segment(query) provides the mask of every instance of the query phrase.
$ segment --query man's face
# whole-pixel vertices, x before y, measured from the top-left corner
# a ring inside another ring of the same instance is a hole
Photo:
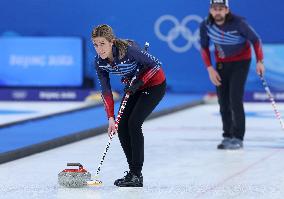
[[[229,9],[224,5],[220,4],[213,4],[210,8],[210,13],[213,17],[215,21],[217,24],[221,24],[225,22],[225,18],[228,13],[229,13]]]

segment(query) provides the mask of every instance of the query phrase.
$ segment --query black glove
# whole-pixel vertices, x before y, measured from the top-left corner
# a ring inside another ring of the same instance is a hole
[[[129,94],[132,95],[144,84],[143,81],[138,79],[139,80],[134,80],[134,81],[131,86],[125,88],[124,91]]]

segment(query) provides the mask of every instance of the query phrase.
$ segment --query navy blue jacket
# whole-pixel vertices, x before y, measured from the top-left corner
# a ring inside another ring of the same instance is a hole
[[[233,15],[221,26],[220,26],[206,19],[201,23],[200,28],[200,35],[201,51],[204,62],[208,66],[212,65],[210,55],[209,47],[210,41],[214,44],[215,48],[215,57],[217,62],[225,62],[245,60],[251,58],[251,52],[250,43],[252,43],[255,51],[256,55],[258,61],[263,59],[263,54],[261,45],[261,41],[259,37],[256,33],[251,26],[246,23],[243,18]]]
[[[118,75],[122,77],[122,82],[128,82],[135,76],[139,79],[143,81],[141,89],[152,86],[162,83],[165,79],[164,74],[161,68],[161,62],[153,56],[141,49],[137,47],[133,46],[128,46],[125,56],[120,60],[118,56],[119,54],[119,50],[114,44],[112,49],[114,61],[111,63],[106,59],[102,59],[97,54],[96,59],[96,70],[101,86],[102,92],[102,96],[105,106],[108,117],[114,117],[114,105],[109,75],[110,74]]]

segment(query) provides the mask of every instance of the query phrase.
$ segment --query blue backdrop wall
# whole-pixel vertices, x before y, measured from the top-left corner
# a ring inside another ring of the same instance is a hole
[[[98,1],[94,0],[28,0],[24,1],[20,0],[0,0],[0,6],[1,10],[0,15],[1,20],[0,27],[0,34],[2,37],[25,36],[78,36],[84,39],[84,76],[91,79],[96,76],[93,68],[93,64],[95,53],[90,38],[90,34],[93,27],[102,23],[106,23],[112,26],[116,33],[117,37],[134,39],[142,45],[146,41],[150,42],[150,52],[162,61],[167,77],[170,90],[178,92],[201,92],[215,90],[209,81],[206,69],[203,65],[198,49],[198,29],[200,21],[208,15],[209,0],[158,0],[154,1],[148,0],[141,1],[121,0]],[[284,43],[284,29],[281,24],[284,17],[282,10],[284,3],[282,0],[230,0],[230,6],[232,11],[237,14],[244,16],[260,35],[264,43]],[[248,89],[257,90],[260,86],[249,82]],[[116,90],[120,88],[118,79],[113,80],[113,86]],[[255,78],[256,74],[250,73]],[[254,70],[254,64],[252,64],[252,70]]]

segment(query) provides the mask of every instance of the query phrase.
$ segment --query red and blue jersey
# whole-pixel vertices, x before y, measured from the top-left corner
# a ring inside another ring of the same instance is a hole
[[[206,66],[208,67],[212,65],[209,48],[210,41],[214,44],[215,48],[215,56],[216,62],[230,62],[235,61],[246,60],[251,58],[251,49],[250,44],[252,44],[255,52],[257,61],[263,61],[263,55],[261,41],[259,37],[253,29],[253,28],[246,23],[243,18],[239,17],[235,15],[231,15],[230,19],[226,21],[223,25],[219,26],[213,22],[211,22],[207,19],[202,22],[200,26],[200,37],[201,51],[202,57]]]
[[[118,56],[119,54],[119,50],[114,44],[112,49],[114,61],[111,64],[107,59],[102,59],[97,54],[96,59],[96,70],[99,80],[101,87],[102,93],[102,97],[108,117],[114,117],[114,102],[110,83],[110,79],[109,74],[112,74],[121,76],[123,82],[128,82],[135,76],[139,79],[144,83],[140,89],[142,89],[160,84],[165,80],[165,76],[163,71],[161,67],[161,62],[156,58],[150,54],[143,50],[135,46],[128,46],[125,56],[120,60]]]

